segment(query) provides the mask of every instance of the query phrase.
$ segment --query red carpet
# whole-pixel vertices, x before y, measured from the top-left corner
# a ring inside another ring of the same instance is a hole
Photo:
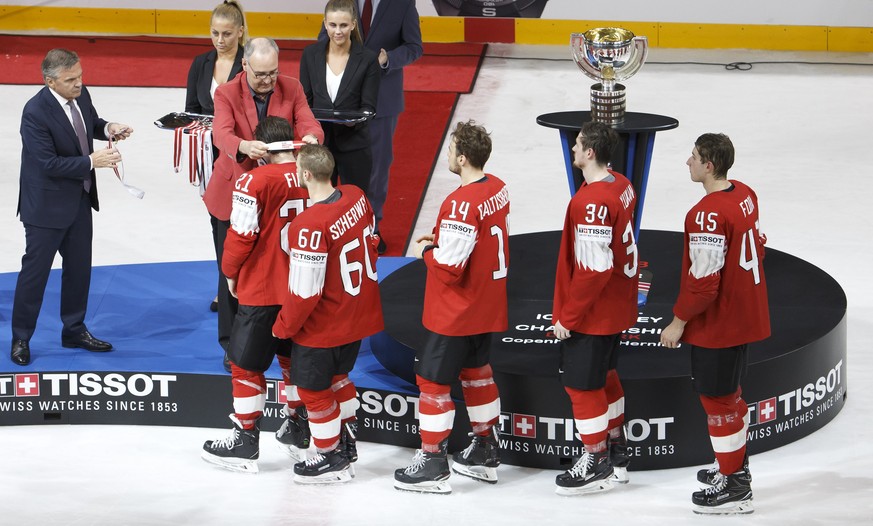
[[[405,70],[406,111],[401,115],[395,137],[395,157],[381,231],[389,248],[387,255],[403,254],[437,155],[458,95],[472,90],[485,49],[483,44],[425,44],[425,56]],[[83,62],[85,84],[93,86],[147,87],[184,87],[192,58],[212,48],[209,39],[137,37],[63,37],[0,35],[0,48],[5,51],[0,57],[0,84],[42,84],[40,64],[49,48],[62,47],[76,51]],[[298,73],[301,50],[312,41],[278,40],[281,49],[280,70],[292,76]],[[184,109],[181,99],[179,108],[154,108],[156,117],[171,111]]]

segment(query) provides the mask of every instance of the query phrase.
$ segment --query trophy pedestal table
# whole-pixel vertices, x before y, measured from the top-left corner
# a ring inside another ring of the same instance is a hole
[[[645,200],[646,188],[656,132],[672,129],[678,127],[678,120],[671,117],[645,113],[627,112],[622,123],[612,126],[619,134],[622,140],[620,151],[613,152],[612,169],[623,174],[630,180],[637,194],[637,203],[634,215],[635,236],[639,239],[640,224]],[[591,111],[566,111],[540,115],[537,119],[537,123],[543,126],[559,130],[564,155],[569,187],[572,196],[582,183],[582,172],[574,166],[572,148],[583,123],[592,120]]]

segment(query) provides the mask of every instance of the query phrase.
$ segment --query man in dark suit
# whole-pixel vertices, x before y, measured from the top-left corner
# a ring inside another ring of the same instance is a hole
[[[29,341],[34,332],[47,281],[55,255],[58,251],[63,259],[60,314],[63,325],[61,339],[63,347],[76,347],[98,352],[111,350],[113,345],[93,337],[84,324],[91,276],[92,209],[99,210],[95,168],[112,167],[122,159],[116,148],[93,150],[93,139],[108,140],[110,135],[119,140],[127,137],[134,131],[127,125],[107,122],[99,117],[82,82],[82,68],[76,53],[63,49],[52,49],[42,62],[42,72],[46,86],[27,102],[23,111],[21,126],[22,150],[18,212],[25,229],[26,246],[13,300],[11,360],[18,365],[27,365],[30,361]]]
[[[375,118],[370,121],[369,127],[372,147],[373,166],[367,195],[375,212],[377,232],[383,215],[383,207],[387,194],[390,167],[393,161],[393,138],[399,115],[404,110],[403,85],[403,68],[418,59],[423,53],[419,16],[413,0],[356,0],[361,16],[360,25],[362,29],[364,45],[379,54],[379,62],[383,73],[380,85]],[[384,253],[386,249],[384,240],[379,241],[379,254]],[[323,28],[318,40],[327,39]]]

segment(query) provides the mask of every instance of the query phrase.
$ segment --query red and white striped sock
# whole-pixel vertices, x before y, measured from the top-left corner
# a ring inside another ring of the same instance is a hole
[[[262,416],[265,405],[266,389],[266,381],[263,373],[244,370],[232,362],[231,366],[233,402],[235,415],[244,429],[253,429],[258,418]]]
[[[473,432],[484,437],[498,421],[500,414],[500,402],[498,390],[494,381],[490,364],[477,368],[465,368],[461,370],[460,377],[462,389]]]
[[[608,407],[605,389],[581,390],[565,386],[565,390],[570,396],[577,433],[577,437],[581,440],[587,451],[592,453],[604,451],[607,445]]]
[[[416,375],[417,383],[421,392],[419,400],[419,425],[423,451],[434,453],[440,451],[440,443],[448,438],[452,430],[455,411],[455,406],[450,395],[450,386],[436,383]]]

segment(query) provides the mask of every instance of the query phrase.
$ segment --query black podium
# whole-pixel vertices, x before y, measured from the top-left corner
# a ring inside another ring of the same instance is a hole
[[[780,447],[810,434],[831,421],[844,406],[847,390],[847,298],[838,283],[821,269],[786,253],[768,248],[764,264],[769,290],[772,337],[750,345],[748,370],[743,382],[743,394],[750,411],[748,444],[751,455]],[[491,363],[501,399],[500,440],[502,461],[509,464],[566,470],[581,453],[581,444],[575,437],[570,401],[559,380],[560,347],[551,324],[552,299],[561,230],[511,236],[508,280],[509,330],[495,334],[491,349]],[[645,305],[640,307],[636,325],[621,333],[618,369],[625,392],[628,435],[633,457],[632,470],[658,469],[707,464],[713,457],[702,407],[691,386],[690,352],[685,344],[676,350],[660,346],[660,332],[669,324],[681,277],[683,233],[646,230],[639,243],[640,253],[650,266],[660,270]],[[428,336],[421,324],[426,268],[418,259],[384,277],[380,284],[386,331],[370,339],[373,354],[386,370],[414,385],[414,354]],[[455,429],[450,440],[450,451],[466,447],[469,425],[459,384],[452,390],[457,403]],[[377,435],[374,424],[361,426],[368,439],[416,448],[418,438],[399,431]],[[403,416],[366,415],[367,419],[397,421],[396,430],[416,424],[404,409],[407,399],[387,394],[394,397],[386,410]]]
[[[679,122],[672,117],[643,113],[626,113],[624,122],[614,127],[622,139],[621,151],[613,152],[612,168],[629,179],[637,194],[637,204],[634,213],[635,228],[634,233],[639,240],[642,212],[645,200],[647,182],[656,132],[676,128]],[[540,115],[537,119],[537,123],[546,127],[559,129],[571,196],[575,193],[582,181],[581,171],[573,165],[573,157],[572,148],[583,123],[591,119],[591,111],[567,111]]]

